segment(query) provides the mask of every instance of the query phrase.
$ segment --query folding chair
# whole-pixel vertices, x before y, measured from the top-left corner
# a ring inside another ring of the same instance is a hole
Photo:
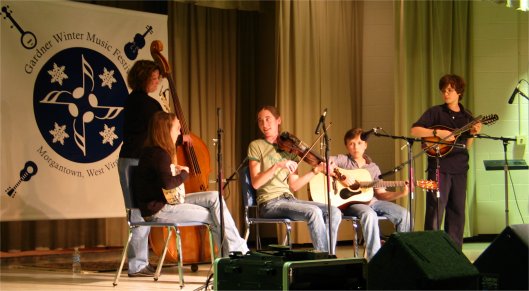
[[[348,220],[352,222],[353,230],[354,257],[358,257],[358,244],[359,246],[358,231],[360,221],[359,217],[355,216],[351,216],[343,215],[341,220]],[[320,189],[316,189],[320,187],[325,190],[325,194],[327,190],[326,184],[327,186],[325,175],[320,173],[309,182],[309,191],[312,196],[312,193],[322,193]],[[378,216],[379,223],[382,220],[387,220],[387,218],[382,216]],[[363,257],[367,257],[367,253],[365,247]]]
[[[358,229],[360,221],[360,219],[356,216],[349,216],[343,215],[341,220],[349,220],[352,222],[353,226],[353,236],[354,252],[354,256],[358,258],[358,247],[359,243],[358,234]],[[387,217],[382,216],[378,216],[378,221],[387,220]],[[364,249],[363,256],[365,258],[367,258],[367,251],[364,245]]]
[[[244,208],[244,215],[246,228],[244,237],[247,242],[248,239],[251,225],[256,224],[256,247],[258,251],[261,247],[259,232],[259,224],[283,224],[286,229],[286,235],[282,245],[288,245],[289,249],[292,249],[291,236],[291,222],[297,221],[287,218],[260,218],[256,197],[256,190],[252,187],[248,166],[246,166],[241,169],[242,174],[240,179],[242,196]],[[253,216],[252,213],[256,213]]]
[[[132,180],[133,174],[137,166],[130,166],[126,169],[129,189],[123,189],[125,204],[127,215],[127,220],[129,228],[129,232],[127,241],[123,250],[120,266],[116,272],[115,278],[113,284],[115,286],[117,285],[127,256],[127,252],[132,236],[132,230],[137,227],[143,226],[156,227],[162,227],[166,228],[168,232],[167,239],[165,240],[163,252],[159,259],[156,271],[154,275],[154,280],[157,281],[160,275],[170,239],[172,238],[172,232],[174,231],[176,238],[176,243],[179,259],[178,265],[180,288],[183,288],[185,284],[183,274],[183,259],[181,239],[180,231],[180,227],[205,225],[209,233],[210,247],[212,264],[214,263],[215,255],[212,233],[209,224],[205,223],[192,222],[190,223],[171,223],[151,221],[133,221],[131,214],[133,209],[139,210],[135,204],[134,194],[132,190]]]

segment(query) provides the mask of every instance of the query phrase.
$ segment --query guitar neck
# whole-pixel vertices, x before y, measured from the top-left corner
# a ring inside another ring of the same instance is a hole
[[[406,185],[406,182],[404,181],[370,181],[368,182],[358,182],[361,188],[368,188],[375,187],[373,188],[382,187],[402,187]]]

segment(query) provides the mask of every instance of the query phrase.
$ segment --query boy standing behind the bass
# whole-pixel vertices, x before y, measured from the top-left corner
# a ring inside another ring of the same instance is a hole
[[[470,137],[480,132],[482,123],[475,123],[470,130],[470,134],[463,134],[454,142],[465,147],[453,147],[449,153],[439,158],[439,177],[436,178],[437,158],[429,156],[428,161],[428,178],[438,182],[440,195],[439,202],[436,197],[437,193],[432,191],[427,191],[425,222],[424,230],[436,230],[446,209],[444,229],[460,249],[462,248],[465,219],[465,211],[468,162],[469,157],[468,150],[474,139]],[[463,127],[473,120],[471,113],[467,111],[459,101],[461,100],[465,89],[465,82],[460,76],[449,74],[442,77],[439,82],[439,88],[444,104],[431,107],[412,125],[411,135],[422,138],[429,137],[437,137],[445,142],[456,140],[451,131],[446,129],[435,129],[440,126],[454,129]]]
[[[374,196],[371,200],[367,202],[351,204],[342,210],[344,214],[358,217],[361,221],[361,225],[366,245],[367,259],[370,260],[381,247],[380,238],[380,233],[378,221],[378,216],[383,216],[388,218],[395,226],[397,232],[404,232],[409,230],[409,216],[407,210],[401,206],[389,201],[408,195],[409,189],[406,184],[402,192],[392,192],[388,191],[384,188],[374,188]],[[357,128],[347,131],[344,137],[344,142],[348,152],[348,155],[340,154],[329,159],[335,162],[337,167],[348,170],[361,169],[367,170],[370,174],[373,181],[377,181],[381,173],[379,168],[364,151],[367,149],[367,134],[364,137],[362,128]],[[346,187],[355,183],[354,177],[346,176],[346,180],[340,182]]]

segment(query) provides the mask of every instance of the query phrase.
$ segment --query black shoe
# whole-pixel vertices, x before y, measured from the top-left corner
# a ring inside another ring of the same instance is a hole
[[[130,274],[129,272],[128,277],[154,277],[154,273],[156,273],[150,269],[149,266],[147,266],[145,267],[139,271],[135,273]]]
[[[156,266],[149,264],[145,267],[148,271],[149,271],[153,273],[153,275],[156,271]]]

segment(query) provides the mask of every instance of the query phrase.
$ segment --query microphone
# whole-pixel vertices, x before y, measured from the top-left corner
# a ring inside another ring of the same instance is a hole
[[[379,175],[378,178],[381,179],[386,176],[397,172],[401,170],[402,169],[404,165],[403,166],[402,164],[384,173]]]
[[[360,139],[366,142],[370,135],[374,133],[376,136],[378,130],[383,129],[379,127],[375,127],[365,132],[362,132],[360,136]]]
[[[518,88],[522,80],[519,80],[513,92],[508,101],[508,104],[512,104],[516,95],[519,93],[523,96],[527,98],[527,96],[522,92]]]
[[[240,163],[236,170],[226,179],[224,180],[223,178],[223,182],[227,182],[223,185],[223,188],[221,189],[225,189],[230,181],[235,180],[234,177],[239,171],[247,162],[249,159],[249,157],[247,155],[244,160]]]
[[[327,113],[327,108],[325,108],[321,116],[320,117],[318,124],[315,131],[315,134],[320,134],[320,129],[321,127],[324,122],[325,117]]]
[[[508,104],[512,104],[515,97],[518,93],[520,93],[519,89],[517,88],[519,87],[516,87],[513,92],[508,101]]]

